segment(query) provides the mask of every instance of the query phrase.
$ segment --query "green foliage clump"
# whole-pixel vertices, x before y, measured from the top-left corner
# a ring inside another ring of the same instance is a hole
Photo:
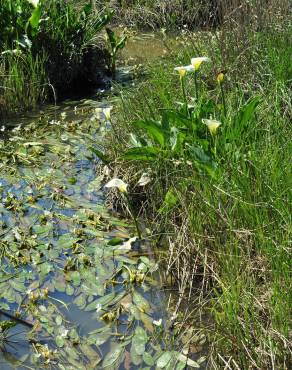
[[[167,264],[169,273],[176,283],[182,302],[196,311],[210,314],[212,325],[210,337],[212,361],[219,367],[232,362],[238,368],[289,368],[289,342],[291,295],[288,290],[291,285],[290,265],[291,215],[291,144],[288,139],[291,135],[291,101],[289,97],[291,84],[290,48],[286,43],[291,27],[244,34],[249,47],[236,54],[240,44],[221,43],[223,31],[213,34],[190,37],[183,52],[150,67],[148,81],[133,92],[123,92],[123,114],[114,126],[112,137],[116,163],[124,174],[124,179],[131,185],[137,206],[149,222],[158,243],[170,239],[169,250],[161,252],[163,261]],[[204,65],[196,86],[192,73],[180,76],[185,86],[181,91],[177,73],[172,73],[174,66],[187,64],[190,56],[210,55],[212,63]],[[204,118],[222,122],[216,133],[208,131]],[[211,66],[216,72],[223,66],[226,71],[223,77],[210,72],[202,74]],[[149,180],[140,188],[138,178],[146,173]],[[194,315],[192,323],[196,325],[201,316]],[[223,59],[228,54],[232,63]],[[196,87],[201,93],[196,100]],[[201,325],[209,327],[204,320]]]
[[[75,5],[64,0],[31,2],[26,0],[8,1],[0,0],[0,62],[1,76],[0,105],[3,111],[18,111],[32,107],[38,102],[57,94],[61,96],[76,85],[82,83],[96,83],[98,79],[98,69],[105,70],[109,58],[104,46],[98,38],[100,32],[110,19],[110,14],[98,12],[93,6],[91,1],[86,2],[80,9]],[[29,90],[26,94],[25,90]]]

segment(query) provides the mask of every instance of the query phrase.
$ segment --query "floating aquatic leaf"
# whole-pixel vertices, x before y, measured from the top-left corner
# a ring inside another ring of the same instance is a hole
[[[66,294],[70,296],[74,294],[74,289],[69,283],[66,287]]]
[[[100,346],[106,342],[110,337],[110,333],[105,334],[101,333],[97,335],[95,335],[96,340],[95,338],[95,344],[96,346]]]
[[[106,305],[111,302],[114,298],[115,296],[114,292],[113,292],[106,295],[95,300],[88,305],[86,306],[85,311],[91,311],[96,310],[98,304],[102,306]]]
[[[64,346],[65,342],[64,338],[63,337],[59,335],[59,336],[56,337],[55,341],[57,346],[61,348],[62,347]]]
[[[139,314],[139,318],[142,322],[146,329],[151,333],[154,331],[154,328],[152,324],[152,318],[145,313],[141,312]]]
[[[58,315],[57,315],[55,320],[57,325],[60,326],[61,325],[63,320],[62,321],[62,316]]]
[[[178,356],[178,360],[188,366],[194,368],[200,368],[200,364],[197,362],[189,358],[183,354],[180,353]]]
[[[145,346],[148,340],[148,337],[144,329],[140,327],[137,327],[135,331],[135,333],[132,340],[132,346],[136,354],[141,355],[145,352]]]
[[[146,365],[151,366],[152,366],[156,363],[155,362],[153,358],[149,353],[145,352],[143,354],[143,361],[144,361]]]
[[[172,359],[174,355],[173,352],[170,351],[166,351],[159,357],[156,364],[157,368],[164,368],[169,364]]]
[[[69,274],[69,275],[72,282],[74,286],[79,286],[81,282],[81,279],[79,271],[74,271]]]
[[[134,290],[133,295],[133,301],[136,306],[143,312],[144,312],[150,309],[150,306],[148,302],[141,294],[136,291],[138,290]]]
[[[131,362],[135,365],[137,366],[141,364],[143,360],[142,356],[136,353],[135,348],[136,347],[131,346],[131,353],[130,351],[131,357]]]
[[[75,237],[68,233],[67,233],[60,236],[57,242],[57,246],[60,248],[68,249],[68,248],[72,247],[73,243],[74,243],[78,240]]]
[[[116,345],[105,357],[102,363],[102,368],[106,368],[111,366],[115,364],[122,354],[124,350],[124,348],[120,345]]]
[[[101,188],[101,184],[103,179],[103,176],[99,177],[98,176],[95,180],[91,181],[88,185],[88,191],[93,192],[93,191],[97,191]]]

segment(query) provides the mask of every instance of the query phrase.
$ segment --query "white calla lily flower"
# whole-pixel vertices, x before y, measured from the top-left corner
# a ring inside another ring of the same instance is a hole
[[[195,57],[197,58],[192,58],[191,60],[191,64],[196,71],[198,70],[203,62],[207,62],[211,60],[207,57]]]
[[[179,66],[174,68],[174,70],[178,72],[180,76],[180,77],[184,77],[185,76],[187,72],[191,72],[194,71],[194,67],[191,65],[187,65],[189,66]]]
[[[122,193],[127,193],[127,190],[128,184],[126,184],[123,180],[116,178],[114,178],[108,182],[105,186],[107,188],[116,188]]]
[[[36,8],[38,6],[39,2],[39,0],[26,0]]]
[[[207,124],[207,126],[209,130],[212,135],[216,134],[216,132],[218,128],[222,123],[220,121],[213,119],[202,119],[202,121],[206,126]]]

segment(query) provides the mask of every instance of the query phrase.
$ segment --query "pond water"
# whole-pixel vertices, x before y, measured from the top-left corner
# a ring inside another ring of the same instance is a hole
[[[0,244],[1,259],[0,280],[0,370],[21,369],[150,369],[154,368],[185,369],[188,358],[179,352],[165,309],[166,303],[160,287],[156,263],[148,242],[137,239],[135,230],[132,224],[113,215],[105,206],[104,184],[108,179],[108,168],[103,166],[91,148],[99,149],[110,123],[98,108],[114,104],[113,96],[101,101],[102,91],[90,98],[76,101],[68,101],[59,106],[48,106],[37,112],[30,113],[9,122],[15,128],[7,134],[3,133],[0,142]],[[120,74],[124,83],[129,75],[127,69]]]

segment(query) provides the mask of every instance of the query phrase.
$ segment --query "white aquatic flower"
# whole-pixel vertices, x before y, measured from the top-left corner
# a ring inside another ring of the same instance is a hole
[[[161,326],[162,324],[162,319],[161,318],[158,320],[153,320],[152,324],[153,323],[155,326]]]
[[[108,182],[105,186],[107,188],[117,188],[120,192],[124,193],[128,193],[127,192],[128,183],[127,185],[123,180],[116,178],[114,178]]]
[[[191,72],[195,70],[194,69],[193,65],[190,65],[186,66],[179,66],[174,68],[174,70],[178,72],[180,76],[180,77],[184,77],[185,76],[187,72]]]
[[[67,113],[66,112],[62,112],[61,115],[60,115],[62,120],[66,120],[65,119],[67,115]]]
[[[220,121],[213,119],[202,119],[202,121],[206,126],[207,124],[207,126],[209,130],[212,135],[215,134],[216,134],[216,132],[218,128],[222,123]]]
[[[211,60],[207,57],[196,57],[191,59],[191,63],[193,67],[196,71],[200,68],[201,64],[204,62],[210,61]]]

